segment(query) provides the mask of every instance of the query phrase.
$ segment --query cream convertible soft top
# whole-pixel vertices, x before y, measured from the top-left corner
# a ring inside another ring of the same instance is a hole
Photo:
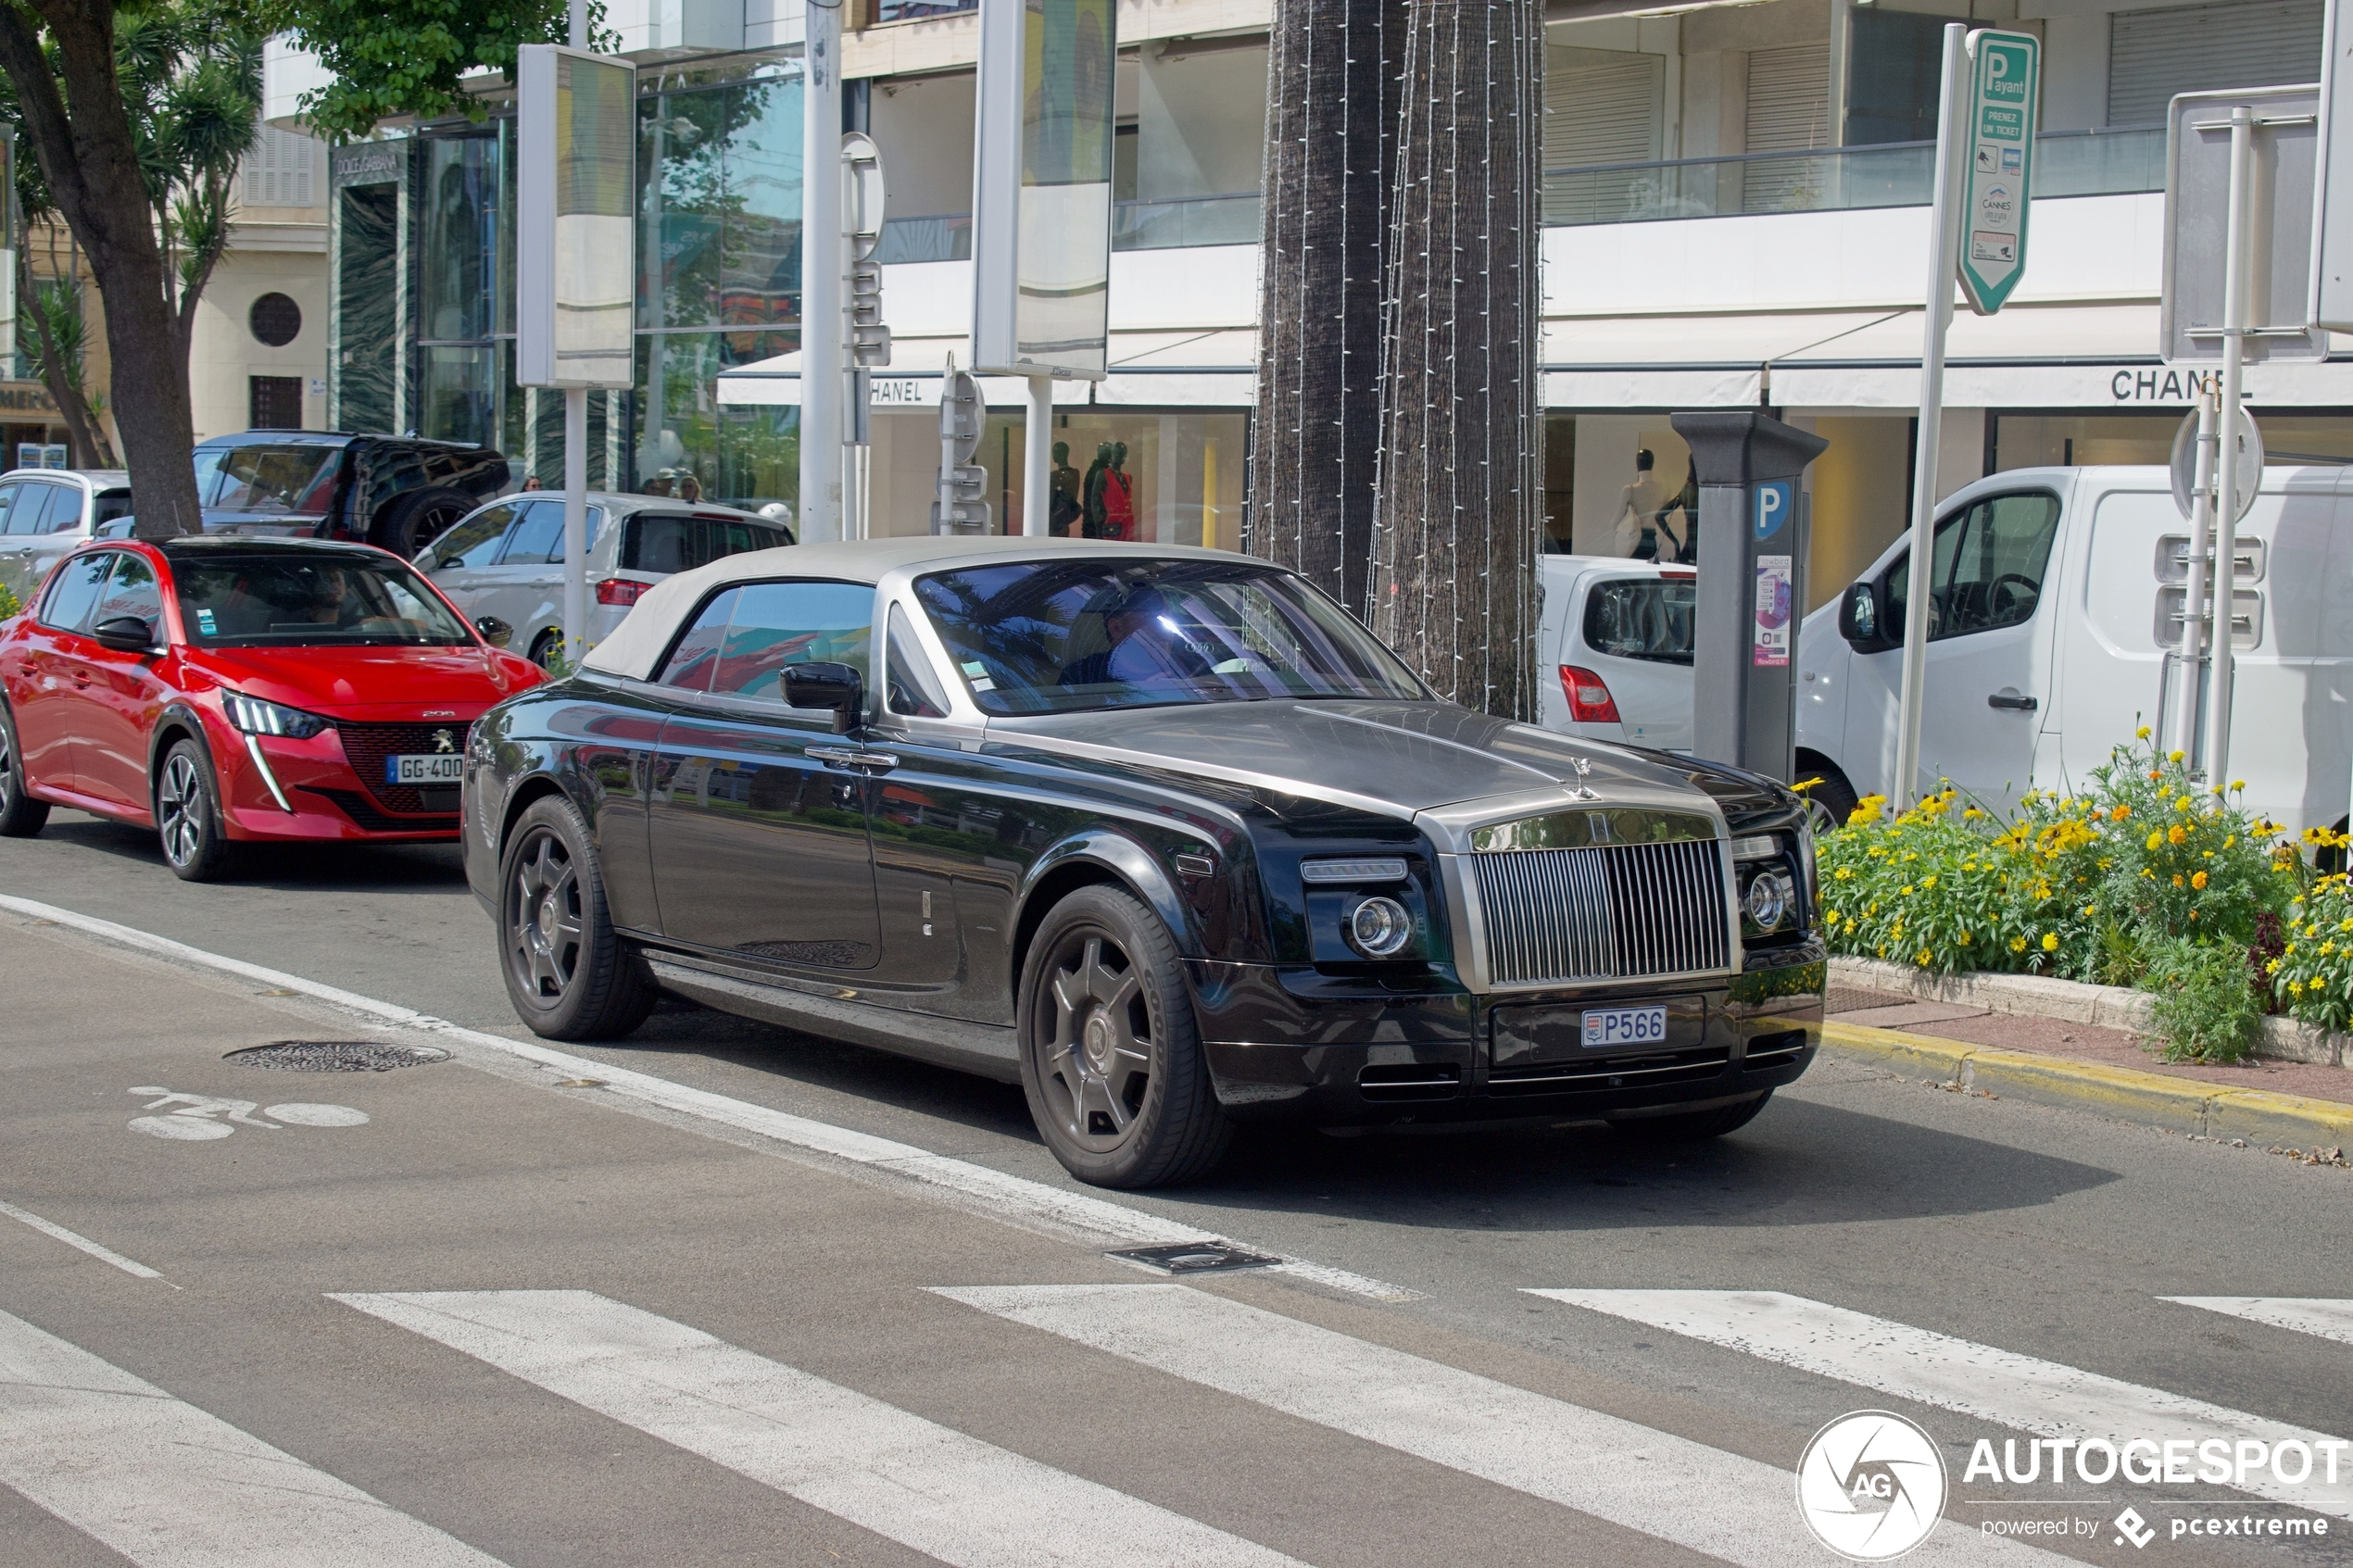
[[[781,547],[735,555],[661,580],[636,603],[619,628],[583,659],[583,667],[633,680],[648,680],[686,615],[717,585],[785,577],[873,583],[900,569],[935,569],[1014,558],[1044,558],[1071,556],[1148,560],[1202,559],[1264,565],[1233,552],[1195,547],[1051,538],[925,536]]]

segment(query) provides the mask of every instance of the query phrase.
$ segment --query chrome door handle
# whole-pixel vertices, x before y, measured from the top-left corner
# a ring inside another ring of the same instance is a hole
[[[805,755],[824,762],[864,771],[887,771],[899,766],[900,761],[895,754],[854,747],[825,746],[805,746]]]
[[[1987,700],[1989,708],[2031,712],[2038,709],[2038,700],[2034,697],[2013,695],[1994,694],[1988,696]]]

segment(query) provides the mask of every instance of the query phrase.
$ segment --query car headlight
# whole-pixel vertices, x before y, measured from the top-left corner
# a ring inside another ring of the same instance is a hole
[[[1357,900],[1343,916],[1343,935],[1351,947],[1368,959],[1388,959],[1399,955],[1413,939],[1414,924],[1410,911],[1398,900],[1379,895]]]
[[[223,708],[233,727],[251,734],[302,738],[313,737],[331,726],[332,721],[320,716],[232,691],[223,695]]]
[[[1797,884],[1791,872],[1788,847],[1780,835],[1768,834],[1735,838],[1730,842],[1744,934],[1751,935],[1768,935],[1795,926],[1800,900]]]

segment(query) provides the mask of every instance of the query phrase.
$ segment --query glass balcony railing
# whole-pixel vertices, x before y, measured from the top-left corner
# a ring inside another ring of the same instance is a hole
[[[1544,224],[1560,227],[1750,214],[1835,210],[1929,205],[1935,144],[1922,142],[1797,153],[1554,169],[1544,174]],[[2153,128],[2047,133],[2038,138],[2034,194],[2039,199],[2163,190],[2167,132]],[[1260,236],[1262,197],[1253,192],[1166,201],[1125,201],[1114,204],[1113,249],[1123,251],[1256,244]],[[966,259],[971,256],[971,220],[966,214],[892,220],[886,225],[877,257],[886,264]]]
[[[1556,227],[1766,213],[1841,210],[1930,204],[1935,144],[1920,142],[1796,153],[1557,169],[1545,171],[1544,223]],[[2164,187],[2166,132],[2157,128],[2048,133],[2037,139],[2033,196],[2043,198],[2156,191]]]
[[[1255,192],[1168,201],[1126,201],[1114,204],[1112,248],[1122,251],[1256,244],[1260,237],[1261,196]],[[875,257],[884,264],[968,259],[971,255],[971,220],[969,215],[956,214],[887,220]]]

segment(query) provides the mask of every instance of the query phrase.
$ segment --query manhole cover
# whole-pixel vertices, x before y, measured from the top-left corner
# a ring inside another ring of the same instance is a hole
[[[224,1058],[229,1062],[275,1071],[319,1073],[340,1072],[380,1072],[447,1060],[451,1053],[435,1047],[368,1041],[295,1041],[289,1040],[233,1051]]]
[[[1110,1256],[1135,1261],[1174,1274],[1275,1266],[1282,1261],[1280,1258],[1251,1252],[1225,1242],[1168,1245],[1115,1250]]]

